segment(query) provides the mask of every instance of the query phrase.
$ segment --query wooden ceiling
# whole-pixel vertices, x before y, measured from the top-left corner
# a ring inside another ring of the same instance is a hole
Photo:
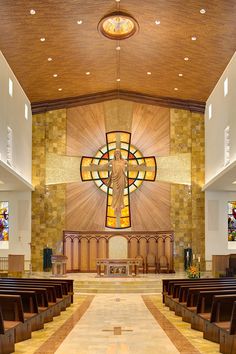
[[[162,97],[171,97],[177,99],[201,101],[206,100],[236,49],[236,0],[210,0],[206,1],[188,0],[122,0],[118,3],[114,0],[12,0],[0,2],[0,48],[32,103],[116,90],[118,86],[121,90]],[[140,27],[139,34],[120,42],[121,50],[116,51],[117,43],[102,36],[97,30],[97,24],[104,15],[116,9],[118,5],[137,19]],[[120,83],[116,82],[118,66],[120,70]],[[197,36],[197,41],[191,40],[191,36]],[[31,9],[37,12],[33,15],[29,14]],[[202,8],[206,10],[205,14],[199,13]],[[155,24],[156,19],[161,21],[160,25]],[[39,41],[43,36],[47,40],[43,42]],[[82,24],[76,23],[82,19]],[[53,61],[47,61],[50,56]],[[120,65],[118,58],[120,54]],[[186,56],[189,60],[185,61]],[[90,75],[85,74],[89,71]]]

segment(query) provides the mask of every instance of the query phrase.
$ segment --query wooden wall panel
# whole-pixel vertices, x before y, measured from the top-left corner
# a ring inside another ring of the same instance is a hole
[[[88,242],[86,238],[84,238],[83,240],[82,238],[80,245],[81,243],[81,251],[80,270],[83,271],[87,271],[89,270],[88,253]]]
[[[110,114],[109,101],[105,104],[101,103],[67,109],[67,154],[75,156],[87,155],[92,157],[98,149],[105,144],[106,127],[113,126],[108,124],[107,120],[112,118]],[[119,100],[119,106],[124,115],[127,110],[127,120],[132,120],[131,141],[145,156],[152,155],[161,156],[169,154],[169,128],[170,120],[169,118],[170,110],[167,108],[136,103],[132,104],[134,114],[130,117],[131,110],[127,108],[127,102]],[[70,230],[99,231],[105,231],[106,194],[100,191],[93,182],[79,182],[67,184],[66,211],[66,228]],[[170,184],[162,182],[147,182],[145,181],[139,189],[131,194],[131,230],[137,231],[158,230],[166,230],[170,229]]]
[[[97,248],[98,244],[96,239],[94,238],[90,240],[89,245],[89,267],[90,271],[96,271],[96,264],[97,252]]]
[[[170,123],[170,110],[171,109],[167,108],[136,103],[134,106],[133,114],[132,133],[132,144],[139,148],[144,155],[165,156],[169,155],[169,147],[170,141],[169,137]]]
[[[93,156],[98,149],[100,147],[106,143],[105,138],[105,123],[104,116],[103,103],[99,103],[86,106],[81,106],[67,109],[67,155],[74,156],[83,156],[81,155]]]
[[[87,232],[65,231],[64,234],[64,252],[68,257],[68,264],[67,271],[96,272],[96,258],[109,258],[109,243],[112,239],[114,242],[114,237],[121,237],[123,236],[128,244],[129,251],[128,258],[134,258],[139,255],[143,256],[144,262],[146,262],[147,253],[151,253],[155,254],[157,262],[161,255],[166,255],[173,269],[173,231],[155,232],[127,232],[122,234],[119,232]],[[79,247],[79,257],[75,256],[78,251],[78,245]]]
[[[135,238],[131,240],[130,243],[130,252],[129,257],[131,258],[135,258],[138,254],[138,245],[137,238],[136,240]]]

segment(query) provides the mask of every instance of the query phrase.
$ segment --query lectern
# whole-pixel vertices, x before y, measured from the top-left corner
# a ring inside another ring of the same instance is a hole
[[[55,276],[65,276],[66,274],[66,265],[68,257],[61,254],[54,254],[56,255],[52,255],[51,259],[52,263],[52,275]]]

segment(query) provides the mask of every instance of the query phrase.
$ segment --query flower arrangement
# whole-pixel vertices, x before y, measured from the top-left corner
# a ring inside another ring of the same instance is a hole
[[[192,278],[195,279],[200,278],[200,275],[198,267],[195,265],[191,265],[186,271],[188,278]]]

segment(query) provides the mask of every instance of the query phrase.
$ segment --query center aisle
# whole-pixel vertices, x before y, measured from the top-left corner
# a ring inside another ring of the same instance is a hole
[[[163,354],[177,354],[179,352],[159,325],[145,305],[141,296],[136,294],[100,294],[95,297],[87,311],[65,339],[55,353],[60,354],[68,353],[73,354],[145,354]]]

